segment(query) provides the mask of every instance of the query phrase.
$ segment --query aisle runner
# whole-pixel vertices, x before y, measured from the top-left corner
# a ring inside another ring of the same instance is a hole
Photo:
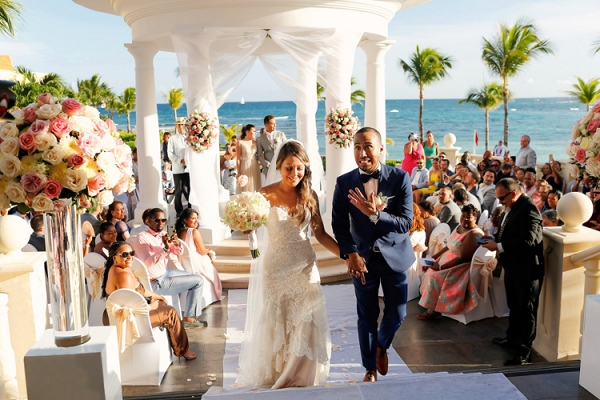
[[[356,300],[353,285],[335,285],[333,286],[323,286],[330,324],[332,343],[331,366],[328,384],[339,385],[362,382],[365,371],[361,364],[357,332]],[[237,377],[238,359],[246,313],[247,290],[229,290],[228,297],[228,318],[226,350],[223,362],[223,389],[233,388]],[[411,374],[409,369],[398,355],[394,349],[390,348],[388,352],[389,362],[389,370],[387,376],[378,376],[379,380],[392,379],[400,375]]]

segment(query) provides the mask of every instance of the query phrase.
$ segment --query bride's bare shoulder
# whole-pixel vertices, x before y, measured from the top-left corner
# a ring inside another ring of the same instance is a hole
[[[273,200],[277,200],[277,197],[278,183],[274,183],[272,184],[267,186],[261,187],[260,191],[265,197],[265,198],[271,202],[273,202]]]

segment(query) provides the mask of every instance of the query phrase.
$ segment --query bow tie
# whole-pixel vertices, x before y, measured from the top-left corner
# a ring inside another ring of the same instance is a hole
[[[377,181],[380,177],[380,172],[378,169],[371,174],[360,174],[360,178],[362,183],[366,183],[371,179],[377,179]]]

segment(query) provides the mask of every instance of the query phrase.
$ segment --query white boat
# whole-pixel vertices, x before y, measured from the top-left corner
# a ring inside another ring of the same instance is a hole
[[[580,109],[576,107],[572,108],[574,107],[570,108],[571,111],[577,111]]]
[[[391,113],[397,113],[400,111],[395,109],[394,109],[389,111]]]
[[[244,105],[242,104],[245,104],[245,101],[243,97],[242,96],[240,103],[240,104]]]

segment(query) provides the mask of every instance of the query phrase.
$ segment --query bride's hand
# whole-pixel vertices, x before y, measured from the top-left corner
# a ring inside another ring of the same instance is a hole
[[[249,230],[245,231],[242,231],[243,234],[251,234],[255,231],[253,230]]]

